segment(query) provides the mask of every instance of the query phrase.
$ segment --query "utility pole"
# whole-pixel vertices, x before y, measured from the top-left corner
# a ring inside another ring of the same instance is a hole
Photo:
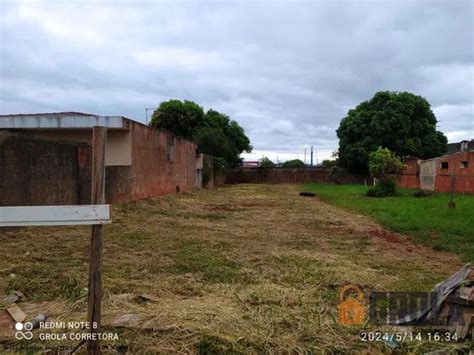
[[[310,164],[312,168],[313,166],[313,145],[311,145],[311,153]]]
[[[155,108],[145,108],[146,116],[146,123],[148,126],[148,113],[149,111],[153,111],[157,109],[157,107],[153,107]]]
[[[304,163],[306,166],[306,147],[304,150]]]

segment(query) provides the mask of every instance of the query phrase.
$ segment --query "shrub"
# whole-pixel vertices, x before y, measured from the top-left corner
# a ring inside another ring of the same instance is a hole
[[[385,197],[394,196],[396,192],[396,182],[392,179],[383,179],[375,186],[369,188],[366,192],[366,196],[373,197]]]
[[[260,168],[265,169],[263,170],[275,168],[275,165],[272,160],[271,160],[267,157],[265,156],[261,158],[259,162],[260,162]]]
[[[366,192],[366,196],[371,197],[383,197],[382,194],[382,190],[381,192],[380,186],[376,185],[369,188]]]
[[[292,168],[296,169],[305,168],[305,163],[302,161],[298,159],[293,159],[295,160],[289,160],[283,163],[282,167],[285,168]]]
[[[386,179],[391,174],[398,174],[404,169],[404,165],[399,158],[388,149],[386,148],[378,147],[378,149],[374,151],[369,154],[369,170],[372,176],[376,177],[380,179]]]
[[[366,194],[373,197],[386,197],[395,195],[396,191],[396,182],[389,176],[392,174],[397,174],[403,170],[404,166],[400,159],[389,150],[389,149],[380,147],[375,151],[369,154],[369,168],[371,175],[380,179],[378,185],[368,190]]]
[[[419,190],[412,193],[413,198],[414,197],[428,197],[432,196],[433,193],[430,191],[423,190]]]
[[[382,191],[383,196],[391,196],[395,195],[396,191],[396,184],[395,180],[391,179],[384,179],[380,181],[378,185]]]

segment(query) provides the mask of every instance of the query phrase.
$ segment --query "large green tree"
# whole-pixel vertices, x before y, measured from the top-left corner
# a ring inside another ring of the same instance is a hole
[[[231,120],[228,116],[215,110],[211,109],[206,112],[204,119],[204,126],[197,131],[195,136],[195,140],[198,145],[198,150],[203,153],[219,157],[224,159],[228,167],[233,167],[241,164],[240,154],[243,152],[250,152],[252,149],[249,138],[246,135],[243,128],[235,121]],[[203,130],[205,133],[207,144],[202,144]],[[213,149],[209,149],[211,139],[214,139]],[[227,144],[218,144],[223,138],[226,140]]]
[[[199,128],[203,126],[204,122],[204,112],[202,107],[192,101],[169,100],[161,103],[157,109],[153,113],[150,124],[157,128],[168,130],[176,135],[189,139],[193,138]]]
[[[447,149],[447,140],[443,133],[436,130],[437,120],[426,99],[408,92],[397,92],[383,91],[375,94],[373,98],[359,104],[356,108],[349,110],[347,116],[343,118],[337,131],[337,135],[339,139],[339,148],[338,155],[342,166],[353,172],[368,172],[368,164],[369,154],[374,151],[380,146],[387,148],[400,157],[412,156],[427,159],[444,154]]]
[[[243,129],[237,122],[230,119],[227,115],[211,109],[204,113],[203,109],[197,104],[191,101],[170,100],[160,104],[158,108],[154,113],[152,117],[151,125],[158,128],[164,128],[179,136],[192,140],[197,144],[199,152],[211,155],[217,158],[220,167],[228,168],[236,166],[241,163],[240,154],[245,151],[250,152],[252,148],[250,142]]]

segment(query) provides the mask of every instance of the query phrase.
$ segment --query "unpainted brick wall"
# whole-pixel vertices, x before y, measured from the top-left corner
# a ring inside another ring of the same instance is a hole
[[[132,199],[139,199],[156,196],[179,191],[191,191],[195,189],[196,169],[196,145],[189,141],[177,137],[167,132],[150,128],[150,127],[134,122],[130,122],[129,127],[132,133],[132,166],[131,170],[132,194]],[[173,146],[171,157],[169,153],[169,146]]]
[[[405,167],[401,174],[399,174],[397,180],[397,184],[399,187],[413,189],[420,189],[420,182],[419,159],[415,158],[404,162]]]
[[[306,183],[313,182],[328,183],[332,182],[329,171],[327,169],[318,167],[319,168],[295,169],[276,168],[272,169],[250,168],[239,168],[230,170],[227,174],[226,179],[226,183],[232,184],[247,183]],[[366,176],[344,173],[339,175],[337,180],[341,183],[364,183]]]
[[[451,192],[451,177],[454,173],[455,179],[455,192],[473,194],[474,192],[474,152],[471,151],[467,152],[460,152],[430,160],[424,161],[423,165],[425,170],[435,172],[429,175],[425,172],[420,173],[420,168],[419,164],[420,160],[415,159],[405,162],[406,169],[398,176],[398,186],[405,188],[417,189],[430,187],[428,188],[438,192]],[[448,164],[448,168],[443,170],[442,166],[443,161]],[[467,162],[468,167],[463,167],[462,162]],[[420,179],[422,180],[420,185]]]
[[[442,192],[451,192],[451,177],[454,173],[455,179],[455,192],[462,193],[474,194],[474,151],[468,152],[461,152],[437,159],[435,186],[435,191]],[[448,162],[448,169],[442,169],[442,162]],[[463,167],[462,162],[467,162],[468,167]]]
[[[129,164],[129,166],[106,166],[106,170],[105,193],[106,203],[116,203],[126,201],[132,199],[132,168]]]
[[[42,137],[30,133],[26,134],[0,130],[0,205],[46,205],[69,204],[86,204],[90,202],[91,158],[92,150],[90,144]],[[132,199],[139,199],[195,189],[196,169],[196,147],[194,143],[179,138],[167,132],[156,130],[142,124],[130,122],[129,127],[132,134],[132,165],[124,166],[106,166],[105,194],[107,203],[115,203]],[[172,146],[172,154],[170,154],[168,146]]]
[[[89,145],[81,143],[41,138],[5,131],[0,131],[0,205],[5,206],[38,205],[88,204],[90,200],[90,190],[91,168],[90,162],[91,150]]]

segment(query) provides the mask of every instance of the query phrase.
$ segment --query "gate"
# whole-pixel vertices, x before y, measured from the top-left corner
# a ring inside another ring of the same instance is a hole
[[[435,191],[436,168],[437,160],[433,159],[434,160],[420,161],[420,190],[428,190]]]

